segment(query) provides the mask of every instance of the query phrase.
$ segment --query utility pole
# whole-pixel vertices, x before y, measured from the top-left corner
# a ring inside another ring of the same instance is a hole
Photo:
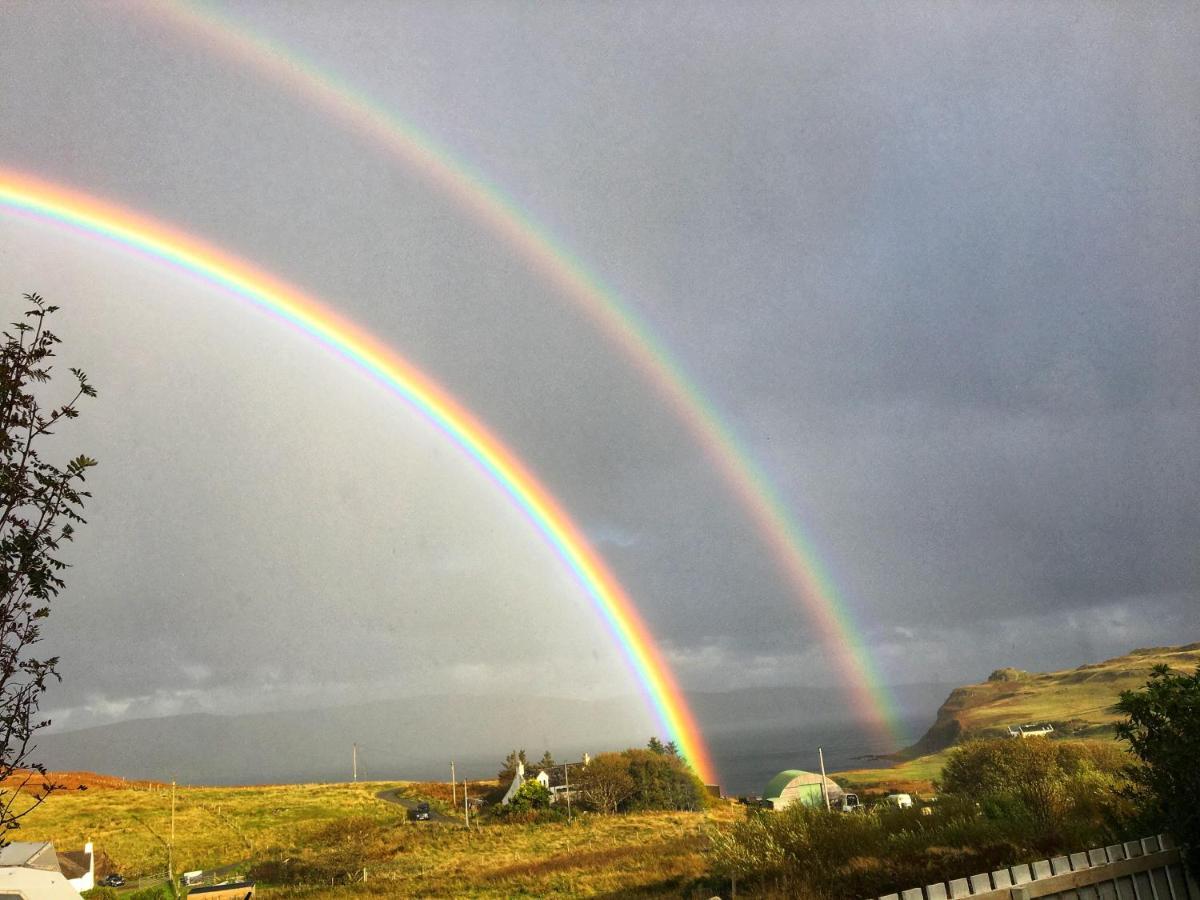
[[[823,749],[819,747],[818,750],[820,764],[821,784],[822,794],[827,812],[831,811],[830,801],[826,781],[826,777],[823,756]]]
[[[452,789],[452,807],[456,807],[457,803],[456,791],[457,787],[456,782],[455,764],[453,760],[450,762]]]
[[[464,779],[464,812],[466,828],[469,830],[470,825],[469,814],[468,789],[468,783],[466,779]]]
[[[568,822],[572,822],[571,807],[571,803],[569,783],[569,764],[564,764],[563,768],[564,768],[565,793],[568,815]]]
[[[353,781],[357,783],[357,743],[354,742],[352,752],[352,763]]]
[[[172,885],[173,892],[174,890],[173,849],[175,838],[176,787],[176,783],[174,778],[172,782],[171,803],[171,812],[170,841],[168,845],[168,875]]]

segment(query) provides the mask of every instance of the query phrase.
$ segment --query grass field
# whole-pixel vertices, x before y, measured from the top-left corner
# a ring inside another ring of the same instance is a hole
[[[335,886],[260,886],[261,897],[437,896],[512,897],[556,894],[586,896],[688,896],[692,882],[704,875],[705,828],[740,816],[739,809],[724,804],[706,813],[655,813],[614,816],[584,815],[571,824],[487,825],[467,831],[462,827],[408,822],[404,809],[375,799],[377,791],[398,788],[419,797],[426,794],[402,782],[221,788],[179,788],[176,793],[175,871],[213,867],[243,860],[319,859],[345,852],[348,841],[363,854],[368,873],[367,883]],[[159,872],[167,865],[165,841],[170,831],[170,789],[136,790],[118,787],[57,794],[25,820],[21,840],[51,840],[61,849],[74,849],[91,839],[127,877]]]

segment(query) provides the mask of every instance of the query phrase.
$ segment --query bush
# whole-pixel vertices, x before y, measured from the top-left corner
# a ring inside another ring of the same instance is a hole
[[[678,756],[653,750],[630,749],[621,753],[633,783],[633,792],[622,808],[629,811],[658,810],[696,811],[707,808],[709,798],[704,785]]]
[[[85,900],[117,900],[120,896],[117,891],[113,888],[105,886],[97,886],[81,893],[81,897]]]
[[[945,796],[974,801],[988,818],[1028,835],[1035,847],[1055,847],[1096,840],[1110,841],[1125,835],[1137,815],[1136,805],[1127,798],[1131,758],[1116,746],[1094,742],[1055,741],[1044,738],[1018,739],[972,740],[954,750],[943,769],[939,787]]]
[[[579,775],[577,783],[583,799],[592,809],[605,813],[660,810],[675,811],[698,811],[706,808],[709,800],[705,786],[680,756],[663,749],[628,749],[620,753],[599,754]]]

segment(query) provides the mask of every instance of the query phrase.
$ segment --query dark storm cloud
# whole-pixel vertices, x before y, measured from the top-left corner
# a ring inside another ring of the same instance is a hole
[[[1121,643],[1180,640],[1197,597],[1200,291],[1200,66],[1194,53],[1200,17],[1192,6],[909,4],[887,6],[578,4],[547,7],[362,4],[233,7],[231,15],[311,57],[459,152],[575,249],[647,319],[760,460],[803,525],[886,673],[904,680],[976,676],[980,643],[1021,664],[1054,666],[1124,649]],[[26,5],[6,31],[3,159],[170,217],[325,296],[442,380],[517,449],[589,533],[631,592],[689,686],[822,680],[826,660],[750,518],[660,395],[552,284],[421,177],[287,92],[145,15]],[[323,445],[339,476],[324,475],[297,435],[272,464],[315,485],[310,504],[336,510],[326,557],[315,525],[276,545],[264,524],[257,545],[274,567],[212,580],[201,565],[179,560],[153,528],[141,534],[136,502],[113,500],[131,531],[91,547],[144,566],[140,584],[123,584],[110,566],[112,604],[142,611],[182,566],[186,596],[170,608],[224,610],[138,626],[167,699],[253,689],[316,691],[330,678],[304,638],[322,604],[374,613],[331,634],[332,651],[354,657],[334,684],[411,688],[418,682],[399,646],[453,646],[462,619],[497,590],[516,621],[566,590],[534,554],[518,575],[515,551],[482,549],[503,526],[473,520],[471,547],[454,546],[454,521],[469,507],[436,501],[454,465],[442,459],[403,530],[378,546],[357,538],[355,515],[379,502],[355,442]],[[245,495],[196,496],[187,533],[198,540],[222,519],[287,506],[287,483]],[[254,447],[303,416],[333,427],[336,395],[311,406],[283,379],[262,402],[278,409]],[[486,644],[446,655],[466,685],[537,665]],[[115,697],[154,696],[117,661],[98,663],[91,690]],[[283,622],[269,645],[233,626],[246,611]],[[196,459],[224,451],[231,435],[196,432]],[[169,658],[179,632],[213,631],[181,661]],[[236,383],[200,360],[194,374],[217,392]],[[419,612],[430,593],[444,598],[455,624]],[[601,634],[587,632],[585,659],[612,654]],[[350,576],[326,577],[339,553],[355,560]],[[553,640],[524,654],[557,667]],[[236,555],[233,541],[204,543],[208,556]],[[369,442],[404,440],[382,425]],[[264,477],[245,463],[242,484]],[[162,558],[138,557],[148,541]]]

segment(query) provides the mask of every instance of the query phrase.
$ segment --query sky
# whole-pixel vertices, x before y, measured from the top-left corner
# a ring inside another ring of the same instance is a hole
[[[1145,646],[1200,640],[1200,303],[1200,9],[1193,4],[1029,3],[363,3],[212,4],[236,28],[294,52],[466,162],[608,284],[672,354],[776,487],[851,614],[868,656],[888,684],[977,681],[999,666],[1059,669]],[[562,565],[487,479],[404,405],[309,342],[213,290],[109,246],[0,213],[0,283],[9,320],[32,290],[61,305],[62,364],[85,368],[101,393],[59,442],[99,458],[86,526],[67,555],[73,566],[45,633],[64,675],[44,704],[62,727],[189,711],[259,711],[443,692],[605,697],[637,693],[616,646]],[[301,287],[361,325],[443,384],[512,448],[569,512],[626,587],[686,691],[837,684],[838,672],[744,507],[655,387],[555,284],[427,175],[151,4],[6,3],[0,42],[0,163],[167,221]]]

